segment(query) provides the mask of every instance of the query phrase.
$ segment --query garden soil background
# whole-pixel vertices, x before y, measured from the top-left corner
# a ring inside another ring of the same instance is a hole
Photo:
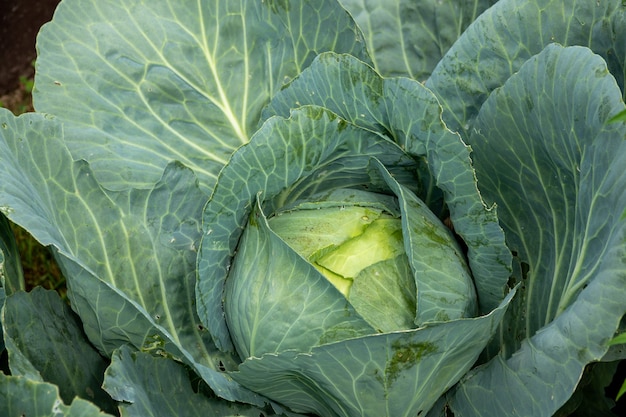
[[[5,107],[17,115],[29,111],[33,111],[31,93],[35,68],[34,63],[36,56],[36,37],[42,25],[52,19],[55,10],[60,0],[0,0],[0,107]],[[11,225],[16,236],[18,249],[22,262],[24,277],[28,289],[39,286],[58,291],[64,298],[65,288],[65,281],[57,265],[53,260],[50,252],[36,241],[26,232],[17,226]]]
[[[42,24],[50,20],[60,0],[0,0],[0,96],[5,96],[19,90],[20,84],[20,77],[32,77],[34,72],[33,63],[36,56],[35,44],[36,36]],[[9,106],[5,102],[5,107]]]

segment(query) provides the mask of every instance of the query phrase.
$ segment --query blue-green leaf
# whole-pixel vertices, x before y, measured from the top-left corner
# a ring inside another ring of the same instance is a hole
[[[275,92],[307,66],[318,53],[329,50],[354,54],[365,59],[365,49],[360,32],[348,14],[335,0],[247,1],[217,0],[186,1],[100,0],[66,0],[59,6],[51,23],[43,28],[38,38],[37,73],[34,92],[34,103],[37,110],[55,115],[73,125],[66,128],[66,141],[76,159],[84,159],[90,162],[98,178],[109,188],[149,187],[158,180],[165,166],[173,160],[181,161],[195,172],[203,189],[208,192],[213,186],[219,171],[234,150],[249,139],[256,127],[261,109]]]
[[[192,387],[189,372],[183,365],[168,358],[155,357],[146,353],[134,352],[127,346],[123,346],[114,352],[111,366],[107,369],[103,388],[115,399],[119,402],[122,415],[126,417],[197,417],[208,416],[221,417],[242,416],[246,417],[273,416],[274,414],[246,405],[230,402],[205,395],[201,392],[196,392]]]
[[[469,374],[454,394],[451,407],[459,415],[502,416],[514,409],[520,415],[551,415],[572,395],[586,364],[601,359],[626,310],[626,175],[626,125],[622,123],[606,124],[608,118],[624,109],[620,90],[602,58],[585,48],[550,45],[540,54],[530,60],[484,103],[470,136],[479,183],[487,200],[496,202],[509,245],[516,255],[517,268],[513,278],[521,283],[520,292],[504,320],[498,348],[501,352],[489,364]]]
[[[89,402],[79,398],[74,399],[70,405],[65,405],[59,397],[58,387],[48,383],[31,380],[22,376],[8,376],[0,372],[0,415],[7,416],[52,417],[113,417],[112,415],[101,412],[96,406]]]
[[[409,247],[406,251],[414,274],[417,288],[417,307],[415,323],[419,326],[430,321],[447,321],[465,317],[474,317],[477,312],[476,292],[473,281],[465,260],[465,256],[460,246],[454,237],[428,209],[423,202],[403,186],[395,181],[388,173],[380,169],[390,188],[398,197],[405,230],[409,231],[404,238]],[[436,250],[430,250],[434,243],[438,244]]]
[[[122,344],[129,343],[139,349],[157,350],[176,357],[192,366],[218,394],[230,399],[262,403],[258,396],[243,389],[219,369],[233,365],[232,358],[217,352],[196,313],[194,303],[196,248],[199,243],[201,211],[207,197],[199,188],[195,175],[177,162],[168,166],[159,182],[146,190],[133,189],[117,192],[106,190],[98,183],[86,161],[73,161],[63,142],[63,128],[57,119],[39,114],[27,114],[16,118],[6,110],[0,109],[2,120],[0,135],[0,205],[7,208],[10,219],[30,232],[41,243],[53,247],[66,278],[72,306],[81,318],[90,341],[104,354],[108,355]]]
[[[498,0],[418,0],[340,0],[341,4],[349,11],[363,31],[366,43],[375,69],[384,76],[407,76],[422,82],[426,79],[445,53],[467,27],[480,14]]]
[[[626,59],[626,15],[623,0],[590,1],[586,0],[501,0],[478,17],[444,56],[425,85],[437,95],[444,108],[444,120],[451,129],[460,131],[465,140],[483,103],[494,89],[503,85],[510,76],[518,71],[522,64],[550,43],[586,46],[606,59],[609,69],[623,90]]]
[[[472,365],[490,338],[494,334],[508,304],[513,296],[514,290],[505,299],[500,306],[487,316],[432,324],[416,330],[366,336],[316,347],[306,353],[290,351],[247,359],[233,375],[238,381],[254,390],[291,407],[294,411],[329,416],[385,416],[412,417],[426,413],[440,396],[460,378]]]
[[[112,400],[101,389],[104,371],[108,363],[93,347],[87,340],[82,330],[82,326],[77,317],[55,292],[37,288],[29,293],[20,291],[12,294],[7,298],[3,313],[3,322],[7,343],[11,373],[15,376],[21,375],[34,379],[39,379],[59,386],[60,395],[65,403],[70,404],[75,396],[94,402],[104,409],[114,411]]]

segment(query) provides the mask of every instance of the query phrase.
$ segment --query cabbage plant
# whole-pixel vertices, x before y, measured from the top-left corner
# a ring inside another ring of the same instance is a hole
[[[0,415],[103,416],[298,416],[558,416],[609,413],[613,404],[604,391],[624,357],[620,325],[626,309],[626,124],[615,115],[624,111],[624,69],[626,65],[626,9],[620,0],[381,1],[319,0],[202,0],[190,2],[124,0],[64,0],[38,35],[34,103],[36,112],[17,117],[0,108],[0,349],[6,359],[0,371]],[[24,228],[52,251],[68,282],[67,304],[54,291],[26,290],[9,220]]]

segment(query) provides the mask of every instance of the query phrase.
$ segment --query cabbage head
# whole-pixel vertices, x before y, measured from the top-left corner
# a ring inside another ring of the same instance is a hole
[[[228,374],[241,385],[299,413],[312,413],[323,416],[414,416],[426,411],[474,365],[497,328],[514,290],[497,306],[482,316],[466,243],[444,224],[451,211],[438,190],[428,188],[431,177],[424,159],[407,151],[387,137],[355,125],[327,109],[315,106],[304,106],[291,112],[289,117],[270,116],[247,145],[235,152],[221,173],[215,190],[204,210],[205,233],[200,250],[198,304],[218,348],[235,354],[241,363]],[[439,124],[441,135],[459,145],[456,162],[468,156],[461,141]],[[416,105],[436,105],[435,101],[415,101]]]
[[[405,212],[401,214],[396,199],[385,195],[347,189],[341,189],[311,201],[298,202],[294,208],[277,212],[268,220],[259,208],[251,214],[226,284],[224,305],[227,321],[240,356],[245,358],[292,349],[307,351],[313,347],[349,338],[416,328],[426,322],[451,320],[474,315],[476,311],[476,296],[469,271],[460,248],[451,233],[427,207],[407,189],[406,194],[409,202],[404,201]],[[296,258],[294,254],[286,255],[291,249],[301,257],[295,273],[283,260]],[[262,233],[275,235],[269,241],[260,237]]]

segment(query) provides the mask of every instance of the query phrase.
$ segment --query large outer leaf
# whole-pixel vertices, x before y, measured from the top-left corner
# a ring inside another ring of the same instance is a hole
[[[510,274],[511,255],[504,243],[504,234],[499,225],[495,208],[484,203],[477,189],[475,176],[469,155],[470,150],[457,135],[448,130],[440,118],[441,108],[433,94],[416,81],[403,78],[384,79],[364,63],[350,56],[327,53],[319,56],[305,71],[274,98],[264,113],[264,118],[275,113],[284,117],[289,115],[289,109],[308,104],[316,104],[329,109],[358,126],[388,135],[417,160],[425,160],[420,168],[421,180],[424,185],[419,196],[436,212],[436,199],[432,196],[442,192],[456,231],[467,243],[469,261],[478,291],[481,311],[487,313],[497,306],[504,295],[504,287]]]
[[[481,108],[471,138],[478,177],[487,199],[497,202],[507,241],[522,265],[515,277],[522,285],[520,294],[504,323],[500,341],[502,352],[486,366],[473,372],[461,383],[452,400],[452,407],[459,416],[526,416],[551,415],[571,396],[586,364],[602,357],[626,310],[626,256],[626,124],[606,125],[608,119],[624,108],[620,90],[601,58],[582,47],[563,48],[553,45],[526,63],[501,89],[495,91]]]
[[[315,347],[308,353],[289,351],[247,359],[233,376],[243,384],[276,400],[289,405],[297,412],[311,412],[324,416],[395,416],[415,417],[427,412],[440,395],[468,370],[493,334],[514,292],[511,292],[499,307],[487,316],[471,319],[464,319],[428,325],[417,330],[373,335]]]
[[[60,399],[57,387],[49,383],[34,381],[22,376],[7,376],[0,372],[0,415],[7,416],[50,417],[113,417],[112,415],[103,413],[95,406],[87,401],[78,398],[74,399],[69,406],[64,404]]]
[[[11,372],[13,376],[22,375],[36,380],[39,374],[43,380],[59,386],[60,395],[65,403],[70,404],[75,396],[94,402],[110,412],[114,412],[113,402],[100,387],[104,377],[104,370],[108,363],[86,339],[80,322],[76,316],[54,291],[46,291],[41,288],[36,288],[31,293],[17,292],[8,297],[3,312],[3,323],[5,327]]]
[[[129,347],[123,346],[118,350],[114,352],[111,365],[107,370],[103,387],[120,403],[121,416],[126,417],[202,417],[206,416],[217,417],[244,416],[250,417],[269,416],[274,415],[250,406],[223,401],[203,395],[193,390],[188,371],[184,366],[168,358],[157,357],[144,353],[131,351]]]
[[[364,0],[338,0],[350,12],[363,31],[374,67],[380,73],[385,76],[407,76],[420,81],[425,80],[450,47],[476,17],[498,0],[494,0]]]
[[[220,396],[259,403],[258,397],[242,389],[219,370],[220,366],[227,366],[231,363],[226,356],[217,356],[208,334],[197,317],[194,304],[196,246],[200,235],[200,215],[206,196],[199,188],[194,173],[178,164],[169,166],[160,182],[150,190],[104,191],[84,161],[74,162],[62,141],[62,129],[57,120],[38,114],[27,114],[17,118],[1,108],[0,149],[0,203],[11,220],[22,226],[44,245],[53,245],[66,277],[73,307],[81,318],[90,339],[103,353],[108,354],[122,343],[129,343],[138,348],[153,348],[182,359],[195,369]]]
[[[464,139],[482,104],[492,90],[502,85],[528,59],[539,52],[549,43],[555,42],[565,45],[581,45],[590,47],[596,53],[604,57],[622,89],[624,85],[626,50],[626,9],[621,0],[501,0],[477,18],[446,54],[425,84],[436,93],[444,108],[444,120],[451,129],[461,131]]]
[[[219,0],[182,1],[152,0],[66,0],[59,6],[52,22],[43,28],[38,39],[37,75],[34,96],[36,109],[77,124],[78,128],[66,130],[66,140],[75,157],[90,161],[98,178],[112,188],[148,187],[159,179],[164,167],[172,160],[180,160],[195,171],[204,190],[212,188],[218,173],[234,149],[246,142],[256,126],[261,108],[284,83],[294,77],[320,52],[334,50],[364,57],[364,44],[354,22],[335,0],[273,0],[269,1]]]

